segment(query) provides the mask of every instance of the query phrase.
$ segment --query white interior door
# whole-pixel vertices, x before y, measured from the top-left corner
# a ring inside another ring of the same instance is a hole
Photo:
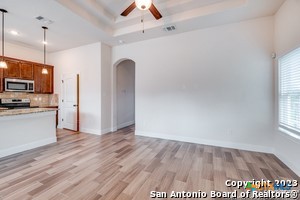
[[[67,75],[63,75],[62,84],[63,88],[62,107],[62,127],[68,129],[76,131],[78,131],[79,127],[79,123],[78,114],[79,110],[78,99],[79,94],[78,93],[78,80],[79,75],[77,74],[65,74]]]

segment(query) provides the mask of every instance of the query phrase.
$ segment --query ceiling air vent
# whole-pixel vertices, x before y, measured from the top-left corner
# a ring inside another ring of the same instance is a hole
[[[53,21],[42,16],[38,16],[35,18],[45,24],[49,25],[55,22],[53,22]]]
[[[45,18],[41,16],[39,16],[35,18],[38,20],[41,20]]]
[[[176,29],[177,28],[173,25],[169,25],[171,26],[167,26],[162,29],[167,32],[175,31]]]

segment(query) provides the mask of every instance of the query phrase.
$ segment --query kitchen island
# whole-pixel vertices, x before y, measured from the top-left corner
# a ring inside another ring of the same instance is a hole
[[[27,150],[42,146],[53,143],[57,142],[56,131],[56,109],[48,108],[31,108],[27,109],[14,109],[10,110],[0,111],[0,158]]]

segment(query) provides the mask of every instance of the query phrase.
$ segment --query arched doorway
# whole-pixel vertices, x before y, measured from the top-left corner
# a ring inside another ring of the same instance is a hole
[[[113,117],[112,119],[113,123],[114,131],[134,124],[135,122],[135,62],[129,59],[122,59],[114,65],[113,96]]]

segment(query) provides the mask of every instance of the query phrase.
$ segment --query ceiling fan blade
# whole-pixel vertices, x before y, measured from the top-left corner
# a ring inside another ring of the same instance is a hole
[[[126,16],[136,8],[136,5],[134,1],[130,6],[121,13],[121,16]]]
[[[154,5],[153,2],[151,6],[149,9],[152,14],[156,19],[157,20],[158,20],[163,17],[162,16],[161,14]]]

